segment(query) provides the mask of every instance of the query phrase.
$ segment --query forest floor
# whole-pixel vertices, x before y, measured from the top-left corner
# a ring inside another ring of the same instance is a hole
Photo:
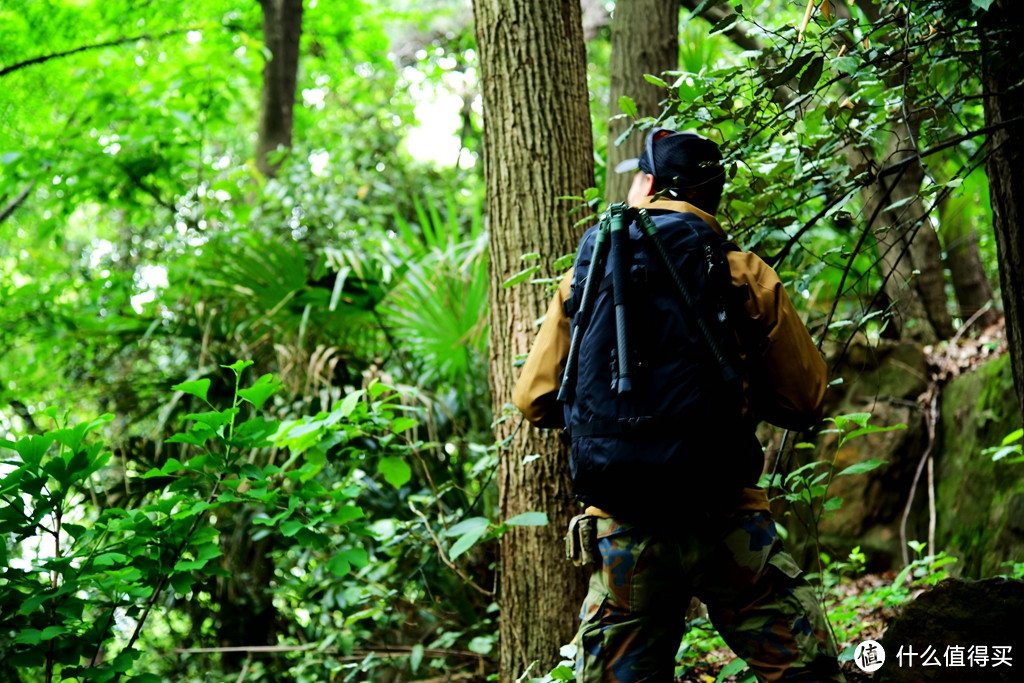
[[[835,599],[830,601],[829,617],[839,643],[837,651],[841,652],[865,640],[880,640],[890,622],[900,612],[900,606],[887,606],[876,597],[895,582],[896,572],[886,572],[881,574],[868,574],[858,578],[845,581],[832,589]],[[735,659],[735,653],[720,644],[702,657],[702,661],[681,677],[676,679],[676,683],[746,683],[754,680],[749,669],[744,668],[738,672],[721,674]],[[872,674],[861,671],[852,660],[840,664],[848,683],[859,683],[872,680]]]

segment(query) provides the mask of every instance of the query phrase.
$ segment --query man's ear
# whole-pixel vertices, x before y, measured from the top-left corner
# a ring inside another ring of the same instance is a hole
[[[644,196],[651,196],[655,194],[655,179],[653,175],[645,172],[643,179],[643,183],[642,188]]]

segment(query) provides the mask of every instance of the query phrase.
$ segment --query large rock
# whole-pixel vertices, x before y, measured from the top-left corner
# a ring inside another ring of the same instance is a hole
[[[1024,630],[1020,621],[1024,613],[1024,582],[1010,579],[992,579],[973,581],[950,579],[923,593],[905,607],[899,617],[893,620],[880,642],[885,652],[885,663],[874,674],[874,680],[895,683],[933,681],[956,683],[1018,682],[1024,679]]]
[[[991,456],[983,452],[986,448],[999,445],[1003,438],[1020,426],[1009,355],[1007,354],[979,366],[972,372],[962,375],[945,387],[942,397],[941,454],[936,463],[937,541],[949,554],[960,559],[958,571],[969,576],[980,577],[1006,572],[1004,562],[1024,559],[1024,463],[993,462]]]

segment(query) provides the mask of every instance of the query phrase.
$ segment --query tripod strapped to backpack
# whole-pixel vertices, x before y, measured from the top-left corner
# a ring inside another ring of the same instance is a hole
[[[621,202],[610,206],[602,215],[595,235],[588,275],[585,282],[579,308],[575,315],[567,361],[557,399],[564,403],[569,401],[575,386],[582,338],[591,319],[594,305],[607,262],[612,283],[616,338],[613,354],[618,371],[613,380],[613,390],[620,395],[632,392],[635,363],[630,350],[628,316],[629,258],[629,226],[635,222],[641,235],[641,243],[650,243],[655,259],[667,275],[683,305],[679,309],[695,326],[704,345],[716,363],[723,383],[733,385],[739,380],[739,376],[705,318],[689,285],[680,273],[658,233],[658,229],[646,209],[635,209]],[[705,244],[705,252],[709,270],[713,265],[710,248]]]

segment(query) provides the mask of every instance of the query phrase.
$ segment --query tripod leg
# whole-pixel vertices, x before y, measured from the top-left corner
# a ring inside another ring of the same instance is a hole
[[[598,288],[594,282],[600,280],[604,269],[605,256],[607,252],[609,227],[607,213],[602,218],[597,230],[593,247],[589,269],[581,300],[580,308],[575,317],[567,360],[557,398],[561,402],[567,402],[575,384],[579,353],[580,340],[589,320]]]
[[[628,294],[627,285],[628,253],[626,244],[628,240],[628,228],[624,229],[623,204],[617,204],[611,207],[610,230],[611,251],[609,256],[612,281],[616,329],[616,360],[618,367],[618,376],[615,389],[620,394],[630,392],[632,388],[632,372],[628,334],[628,323],[627,304]]]

